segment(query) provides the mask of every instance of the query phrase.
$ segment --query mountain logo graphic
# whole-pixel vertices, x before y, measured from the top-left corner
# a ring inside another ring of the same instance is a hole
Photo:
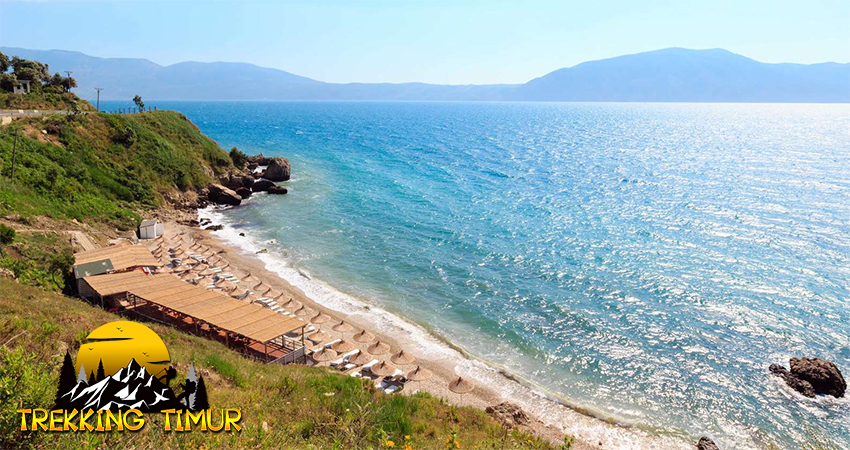
[[[78,351],[75,365],[67,352],[61,369],[55,401],[55,409],[71,410],[120,411],[137,410],[141,412],[160,412],[174,410],[202,411],[209,408],[204,380],[196,374],[195,367],[191,365],[185,382],[180,386],[180,394],[176,396],[170,385],[177,372],[171,365],[170,356],[163,342],[156,333],[144,325],[129,321],[116,321],[104,325],[91,332]]]

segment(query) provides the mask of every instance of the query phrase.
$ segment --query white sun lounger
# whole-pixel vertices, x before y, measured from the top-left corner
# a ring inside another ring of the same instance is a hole
[[[342,362],[347,362],[349,357],[354,354],[358,351],[355,349],[343,355],[343,356],[336,360],[331,362],[329,366],[335,367],[340,365],[344,363]]]
[[[365,370],[370,369],[373,365],[378,363],[380,361],[376,359],[373,359],[373,360],[366,364],[362,366],[360,370],[353,372],[350,376],[357,378],[363,377],[362,373],[364,369]]]

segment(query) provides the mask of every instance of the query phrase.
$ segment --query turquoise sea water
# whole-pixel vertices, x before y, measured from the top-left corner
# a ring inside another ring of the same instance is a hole
[[[573,404],[588,406],[626,423],[691,440],[707,433],[725,448],[752,448],[773,442],[781,448],[796,448],[812,431],[828,435],[839,447],[850,448],[850,401],[830,399],[807,400],[791,392],[768,374],[767,365],[805,354],[832,360],[850,376],[850,106],[841,105],[386,103],[223,103],[157,102],[158,107],[181,110],[222,147],[289,157],[293,170],[289,196],[260,196],[224,214],[230,223],[268,245],[271,252],[307,274],[343,292],[422,324],[473,354],[531,380]]]

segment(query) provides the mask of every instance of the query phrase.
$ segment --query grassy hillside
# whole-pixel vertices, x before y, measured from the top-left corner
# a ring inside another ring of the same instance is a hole
[[[205,136],[183,115],[171,110],[121,116],[102,113],[81,114],[72,116],[56,115],[18,119],[0,129],[0,160],[3,166],[0,181],[0,215],[40,216],[81,221],[107,223],[120,229],[131,229],[137,225],[140,212],[162,205],[164,192],[190,190],[205,186],[214,175],[232,167],[229,157],[216,143]],[[14,178],[10,176],[15,134],[18,136]]]
[[[292,365],[266,365],[248,361],[220,344],[185,334],[164,326],[148,324],[163,338],[181,377],[185,377],[191,361],[205,379],[212,408],[242,408],[242,433],[166,433],[162,431],[162,418],[154,414],[145,415],[152,421],[139,433],[72,434],[68,433],[20,433],[20,417],[14,410],[21,408],[48,408],[52,405],[61,359],[68,349],[73,357],[89,331],[118,317],[77,300],[0,278],[0,439],[0,447],[62,448],[214,448],[303,449],[409,448],[414,449],[478,448],[502,449],[507,448],[542,449],[551,447],[546,443],[528,435],[507,431],[482,411],[470,408],[456,408],[426,394],[411,396],[386,396],[373,390],[369,383],[323,369]]]
[[[0,92],[0,109],[50,110],[61,110],[70,111],[76,108],[82,111],[94,111],[94,107],[89,103],[85,101],[81,101],[76,95],[49,87],[43,87],[34,83],[32,90],[29,94],[14,94],[6,92]]]

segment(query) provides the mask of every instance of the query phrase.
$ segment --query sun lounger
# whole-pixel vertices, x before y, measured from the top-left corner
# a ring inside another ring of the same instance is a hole
[[[330,363],[330,367],[335,367],[347,362],[349,357],[354,354],[357,353],[358,350],[355,349],[343,355],[338,359]]]
[[[350,376],[357,378],[363,377],[363,371],[370,371],[372,366],[380,361],[377,359],[373,359],[373,360],[366,364],[362,366],[360,370],[353,372]]]

